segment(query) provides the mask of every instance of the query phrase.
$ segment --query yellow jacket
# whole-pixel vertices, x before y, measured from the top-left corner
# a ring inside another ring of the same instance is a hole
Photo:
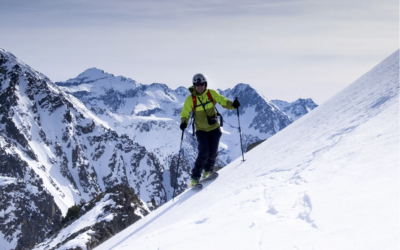
[[[213,103],[209,99],[207,93],[208,89],[206,88],[202,94],[198,94],[194,86],[189,88],[190,93],[194,95],[197,99],[196,107],[195,112],[195,122],[196,130],[209,131],[216,129],[220,126],[219,122],[212,125],[208,124],[207,116],[212,117],[216,116],[215,109]],[[190,112],[194,111],[193,110],[193,102],[192,95],[189,95],[186,99],[183,107],[181,113],[181,122],[189,123]],[[223,96],[214,90],[210,89],[210,93],[215,103],[219,103],[223,107],[231,110],[236,109],[232,105],[233,103]],[[202,108],[201,102],[203,103],[205,110]],[[201,101],[200,103],[199,98]]]

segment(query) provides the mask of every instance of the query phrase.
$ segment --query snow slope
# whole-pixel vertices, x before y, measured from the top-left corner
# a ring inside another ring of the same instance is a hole
[[[200,191],[189,190],[101,245],[96,249],[175,249],[363,249],[400,249],[399,238],[399,81],[399,51],[397,51],[362,77],[308,115],[303,117],[245,155],[246,161],[242,163],[240,157],[221,170],[219,178]]]

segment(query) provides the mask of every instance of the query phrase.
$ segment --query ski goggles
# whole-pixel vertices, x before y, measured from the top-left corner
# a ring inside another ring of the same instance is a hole
[[[205,82],[200,82],[202,83],[194,83],[195,86],[204,86],[205,84]]]

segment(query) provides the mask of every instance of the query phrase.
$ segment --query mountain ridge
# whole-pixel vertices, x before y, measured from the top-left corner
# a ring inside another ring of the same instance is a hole
[[[164,166],[160,165],[159,158],[123,134],[116,133],[74,97],[66,94],[46,77],[23,63],[7,52],[0,49],[0,158],[6,160],[0,166],[0,193],[7,193],[7,200],[2,200],[1,212],[4,217],[0,222],[0,237],[6,240],[1,243],[8,249],[23,249],[30,248],[50,235],[60,227],[61,216],[66,214],[68,208],[82,201],[86,201],[102,192],[108,187],[123,183],[135,188],[136,192],[150,209],[167,201],[164,177],[164,168],[171,168],[173,157]],[[174,172],[187,173],[186,164],[181,164]],[[29,224],[21,214],[32,214]],[[186,185],[177,185],[178,193],[185,189]],[[12,168],[9,164],[19,164],[20,168]],[[27,199],[18,199],[20,193]],[[40,200],[48,200],[47,204],[43,204]],[[21,225],[24,225],[31,229],[25,230]],[[49,208],[53,208],[49,213],[45,210]],[[18,213],[19,219],[13,219]],[[141,177],[145,172],[147,178]]]
[[[69,93],[79,99],[91,110],[102,118],[102,120],[110,120],[110,123],[118,124],[113,120],[117,119],[119,124],[126,124],[125,127],[134,127],[137,125],[131,124],[133,117],[137,117],[142,116],[160,118],[168,118],[180,124],[180,111],[184,101],[190,93],[185,87],[179,87],[174,90],[170,89],[167,85],[155,83],[148,85],[133,86],[131,90],[125,90],[125,92],[114,91],[112,83],[99,94],[91,93],[86,95],[81,93],[78,89],[65,87],[64,82],[56,82],[65,92]],[[248,84],[240,83],[233,88],[229,88],[223,91],[219,89],[216,90],[221,94],[232,100],[237,96],[243,105],[239,109],[243,120],[254,122],[243,125],[244,149],[250,144],[258,141],[267,139],[271,136],[290,124],[295,120],[309,112],[317,106],[310,98],[309,102],[314,103],[308,107],[301,107],[307,103],[295,103],[286,105],[289,111],[294,109],[293,105],[301,106],[298,110],[295,116],[290,113],[286,114],[275,104],[269,101]],[[224,136],[220,139],[222,144],[227,146],[219,150],[223,166],[240,155],[240,151],[234,138],[227,138],[225,141]],[[236,133],[237,120],[235,111],[226,111],[217,104],[217,107],[224,116],[224,123],[227,125],[224,129],[226,136]],[[132,133],[117,125],[114,129],[120,133]],[[118,113],[118,119],[114,116]],[[191,165],[191,160],[187,159]],[[68,80],[74,82],[74,79]],[[250,112],[247,116],[246,112]]]

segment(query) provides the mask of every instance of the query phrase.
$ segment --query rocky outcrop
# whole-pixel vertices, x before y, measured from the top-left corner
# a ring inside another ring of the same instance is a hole
[[[48,250],[65,249],[92,249],[99,245],[119,232],[131,225],[150,213],[145,204],[141,201],[132,188],[123,184],[119,184],[107,190],[85,204],[76,205],[71,210],[76,210],[67,214],[63,228],[44,243],[39,244],[34,248],[35,250],[44,249]],[[78,237],[84,239],[78,244],[73,244],[70,242]],[[79,226],[80,221],[85,221],[85,226]]]
[[[261,140],[259,141],[258,141],[249,145],[248,146],[246,152],[246,153],[253,149],[259,145],[266,140]]]
[[[159,162],[158,156],[148,151],[125,135],[121,135],[106,127],[88,110],[77,100],[66,94],[46,77],[20,61],[10,53],[0,49],[0,149],[2,160],[0,164],[0,189],[3,194],[0,206],[0,220],[0,234],[7,243],[6,249],[26,249],[42,241],[58,230],[61,220],[61,216],[71,204],[85,202],[117,184],[124,184],[142,190],[141,196],[151,207],[153,203],[159,206],[167,200],[162,180],[164,168]],[[154,169],[148,172],[153,176],[158,176],[145,187],[136,184],[149,177],[145,174],[140,176],[134,173],[135,166],[139,166],[142,160],[147,163],[149,159]]]
[[[0,148],[0,178],[0,195],[1,199],[0,206],[0,231],[4,236],[5,243],[2,244],[9,247],[13,245],[13,249],[18,250],[30,249],[36,244],[51,236],[60,229],[62,216],[60,210],[54,201],[53,197],[43,186],[42,180],[33,170],[29,169],[28,164],[24,161],[16,154],[9,154],[2,148]],[[5,140],[1,136],[0,140]]]

